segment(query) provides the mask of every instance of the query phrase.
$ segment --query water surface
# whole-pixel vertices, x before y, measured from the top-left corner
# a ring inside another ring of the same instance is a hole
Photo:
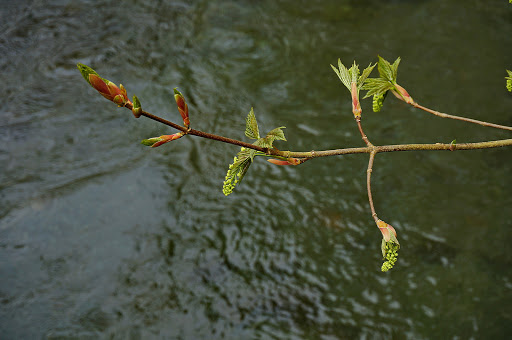
[[[3,77],[0,134],[0,334],[7,339],[125,339],[152,338],[179,339],[498,339],[512,336],[512,275],[511,149],[458,152],[414,152],[377,155],[373,177],[374,199],[379,216],[397,228],[402,247],[397,265],[390,273],[381,273],[380,234],[372,222],[365,190],[366,155],[355,155],[311,161],[299,167],[276,167],[258,159],[234,194],[225,198],[221,188],[227,167],[239,148],[196,138],[185,138],[153,150],[139,145],[141,139],[173,132],[147,119],[134,120],[129,111],[116,108],[88,87],[76,69],[76,62],[88,64],[105,77],[126,86],[130,95],[137,94],[146,110],[180,122],[171,91],[177,85],[189,101],[192,127],[242,140],[246,115],[253,106],[262,132],[284,125],[288,140],[277,147],[300,151],[363,146],[351,114],[349,94],[328,66],[339,58],[365,66],[381,55],[390,60],[402,57],[398,80],[421,104],[450,113],[512,126],[512,97],[504,88],[505,69],[512,69],[512,6],[505,1],[259,1],[60,1],[3,1],[0,25],[0,71]],[[381,113],[371,113],[371,103],[363,102],[365,131],[375,144],[483,141],[510,137],[510,133],[439,118],[412,109],[390,98]]]

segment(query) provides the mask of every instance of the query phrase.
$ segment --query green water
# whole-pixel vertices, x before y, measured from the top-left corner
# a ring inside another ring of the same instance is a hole
[[[372,184],[377,213],[397,229],[402,248],[396,268],[381,274],[380,235],[371,218],[365,188],[367,154],[312,160],[298,167],[277,167],[258,159],[231,197],[221,194],[226,169],[239,148],[190,136],[152,150],[139,144],[141,139],[175,132],[143,117],[136,121],[128,110],[117,108],[90,89],[76,69],[76,62],[88,64],[109,80],[126,85],[129,95],[137,94],[146,110],[177,122],[181,121],[171,91],[177,85],[188,100],[193,128],[244,140],[244,118],[253,106],[262,132],[284,125],[288,143],[279,142],[278,148],[302,151],[364,146],[351,114],[350,96],[329,66],[340,58],[348,65],[355,59],[364,67],[381,55],[391,61],[401,56],[398,80],[419,103],[445,112],[512,126],[512,95],[505,90],[505,69],[512,69],[512,5],[499,0],[347,1],[5,1],[0,1],[0,90],[2,94],[0,139],[0,339],[506,339],[512,337],[512,195],[512,148],[457,152],[416,152],[380,154],[376,157]],[[511,138],[511,133],[435,117],[388,98],[382,113],[372,113],[370,102],[363,102],[364,130],[374,144],[466,142]]]

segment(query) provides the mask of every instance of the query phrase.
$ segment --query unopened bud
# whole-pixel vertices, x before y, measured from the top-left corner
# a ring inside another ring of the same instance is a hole
[[[296,158],[287,158],[286,160],[272,159],[266,160],[269,162],[273,164],[282,166],[285,165],[297,165],[301,164],[301,160]]]
[[[88,77],[88,81],[93,88],[97,90],[100,94],[106,98],[106,99],[111,100],[113,99],[110,94],[110,91],[105,81],[100,77],[96,74],[95,73],[93,74],[89,74]]]
[[[354,82],[352,82],[351,90],[352,100],[353,113],[356,119],[361,117],[362,110],[361,107],[359,100],[359,97],[357,88],[357,84]]]
[[[113,98],[113,102],[117,104],[119,106],[124,106],[125,102],[125,98],[121,95],[117,95]]]
[[[391,240],[399,244],[398,240],[397,239],[397,234],[394,228],[390,225],[383,221],[379,219],[377,222],[377,225],[381,232],[383,236],[383,238],[385,242],[389,242]]]
[[[184,96],[176,89],[178,88],[174,88],[174,97],[178,107],[179,112],[182,117],[184,124],[185,127],[188,128],[190,124],[188,109],[188,105],[186,104]]]
[[[415,104],[414,100],[404,88],[397,84],[395,84],[395,89],[391,89],[392,93],[399,99],[404,101],[409,104]]]
[[[93,86],[90,81],[89,78],[90,75],[93,74],[99,77],[99,75],[93,69],[86,65],[79,63],[78,62],[77,67],[86,81],[92,86]]]
[[[118,87],[112,82],[106,79],[102,78],[91,68],[78,62],[77,66],[85,80],[104,97],[109,100],[114,102],[120,106],[124,106],[127,104],[131,104],[127,96],[126,89],[121,85]]]
[[[141,141],[141,144],[152,147],[157,147],[161,145],[177,139],[182,137],[184,134],[183,132],[179,132],[171,135],[164,135],[147,139]]]
[[[133,98],[133,103],[132,112],[135,117],[135,118],[139,118],[141,116],[142,112],[142,110],[140,102],[137,96],[134,95]]]

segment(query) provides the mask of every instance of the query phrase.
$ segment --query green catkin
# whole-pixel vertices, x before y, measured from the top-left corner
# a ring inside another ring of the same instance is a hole
[[[506,81],[506,87],[509,92],[512,92],[512,71],[508,70],[505,71],[508,73],[508,77],[505,77]],[[512,0],[510,0],[511,2],[512,4]]]
[[[233,162],[229,167],[223,185],[223,192],[225,196],[227,196],[232,193],[234,188],[240,181],[245,174],[244,169],[247,169],[247,162],[252,162],[247,152],[246,148],[242,147],[240,152],[234,157]]]
[[[381,108],[382,108],[385,96],[385,94],[382,94],[378,95],[374,95],[373,98],[373,111],[376,112],[380,112]]]
[[[387,261],[384,262],[381,268],[382,271],[385,272],[393,268],[397,260],[398,254],[398,250],[400,246],[392,241],[390,241],[386,243],[385,250],[386,251],[385,258]]]

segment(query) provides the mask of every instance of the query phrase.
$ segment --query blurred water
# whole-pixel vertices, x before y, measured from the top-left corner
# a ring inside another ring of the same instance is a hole
[[[275,167],[258,160],[233,195],[225,198],[221,190],[225,172],[238,147],[188,137],[154,150],[139,145],[140,140],[170,131],[146,118],[135,120],[127,110],[117,109],[88,87],[76,69],[77,61],[90,65],[103,76],[126,86],[130,95],[136,93],[147,110],[179,122],[171,91],[177,85],[189,101],[193,127],[243,140],[244,119],[253,105],[262,132],[285,124],[288,141],[278,146],[298,151],[363,145],[351,117],[349,96],[328,65],[340,58],[348,65],[354,58],[364,67],[379,54],[390,60],[402,56],[399,80],[420,103],[447,112],[512,125],[512,97],[504,90],[505,69],[510,69],[512,8],[506,1],[372,1],[65,1],[4,1],[0,1],[0,64],[2,101],[0,131],[0,338],[5,339],[134,339],[143,338],[194,339],[500,339],[512,336],[512,250],[511,149],[445,153],[396,153],[377,156],[373,176],[374,197],[379,216],[397,227],[402,246],[397,266],[389,273],[380,273],[380,234],[371,220],[365,189],[366,156],[356,155],[311,161],[297,168]],[[382,113],[372,114],[369,103],[363,103],[365,130],[375,144],[422,142],[478,141],[511,137],[509,133],[435,118],[389,99]]]

